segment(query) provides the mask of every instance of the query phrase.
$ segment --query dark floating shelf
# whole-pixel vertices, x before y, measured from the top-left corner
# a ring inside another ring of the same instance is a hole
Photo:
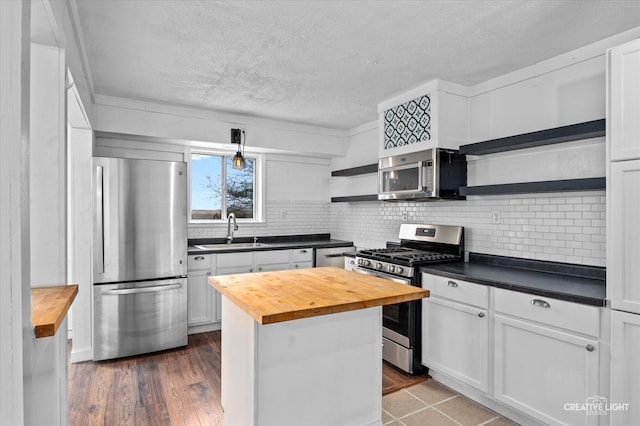
[[[333,171],[331,173],[331,177],[344,177],[375,173],[377,173],[378,169],[378,164],[376,163],[374,164],[370,164],[351,168]]]
[[[460,146],[460,154],[475,155],[481,155],[521,149],[579,140],[605,136],[606,132],[606,119],[597,120],[538,131],[475,143]]]
[[[378,201],[378,196],[377,194],[374,194],[370,195],[361,195],[351,196],[337,197],[333,197],[331,198],[331,202],[355,202],[374,201]]]
[[[460,190],[461,195],[471,196],[472,195],[497,195],[510,194],[533,193],[558,192],[583,191],[590,190],[602,190],[606,189],[606,178],[592,178],[546,181],[491,185],[462,187]]]

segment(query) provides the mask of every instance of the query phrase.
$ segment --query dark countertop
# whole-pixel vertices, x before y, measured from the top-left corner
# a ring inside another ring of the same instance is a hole
[[[604,268],[549,262],[529,261],[519,262],[519,259],[496,256],[481,255],[470,253],[470,262],[456,262],[422,267],[421,272],[515,291],[589,305],[598,306],[606,306],[606,285]],[[538,268],[539,263],[542,267]]]
[[[263,251],[285,249],[308,248],[352,247],[354,242],[335,239],[331,239],[329,234],[311,234],[309,235],[279,236],[268,236],[258,237],[258,242],[265,245],[254,247],[239,247],[219,248],[208,250],[196,248],[195,245],[212,244],[224,244],[226,240],[222,238],[206,239],[189,239],[188,254],[230,253],[234,252],[253,251]],[[253,237],[238,237],[233,240],[234,243],[253,243]]]

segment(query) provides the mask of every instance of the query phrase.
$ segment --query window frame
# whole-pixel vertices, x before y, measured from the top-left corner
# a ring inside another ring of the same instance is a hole
[[[192,219],[192,155],[202,155],[232,157],[237,152],[221,149],[191,148],[186,151],[188,175],[188,225],[199,226],[218,226],[227,224],[227,216],[222,215],[221,219]],[[254,160],[254,218],[237,218],[237,223],[252,224],[262,224],[265,222],[264,217],[264,155],[259,153],[251,152],[245,152],[244,158]],[[222,169],[223,186],[222,211],[226,214],[226,185],[227,169],[225,160],[225,165]]]

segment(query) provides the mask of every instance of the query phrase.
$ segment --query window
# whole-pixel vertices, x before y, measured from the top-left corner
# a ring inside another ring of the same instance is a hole
[[[234,213],[237,219],[259,220],[256,185],[256,170],[259,158],[245,157],[245,169],[233,169],[232,164],[233,154],[204,152],[191,152],[191,196],[190,221],[195,222],[204,222],[225,221],[229,213]]]

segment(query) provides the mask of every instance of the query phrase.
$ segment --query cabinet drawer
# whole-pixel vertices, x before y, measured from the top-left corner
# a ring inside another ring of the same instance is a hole
[[[277,263],[289,263],[289,250],[270,250],[268,251],[260,251],[254,252],[254,259],[256,265]]]
[[[290,250],[291,254],[291,262],[313,262],[313,249],[309,248],[303,248],[301,249],[294,249]]]
[[[422,287],[430,290],[430,295],[448,299],[458,302],[488,309],[488,300],[489,288],[483,285],[467,282],[462,280],[454,279],[423,273],[422,276]]]
[[[495,289],[495,311],[560,328],[596,337],[599,337],[599,319],[600,311],[598,307],[583,305],[551,298],[522,293],[501,289]]]
[[[212,255],[189,255],[188,258],[188,271],[197,270],[211,270],[212,266]]]
[[[313,262],[309,261],[307,262],[296,262],[292,264],[291,269],[304,269],[313,268]]]
[[[237,253],[223,253],[217,255],[217,267],[244,266],[253,266],[253,252],[239,252]]]

